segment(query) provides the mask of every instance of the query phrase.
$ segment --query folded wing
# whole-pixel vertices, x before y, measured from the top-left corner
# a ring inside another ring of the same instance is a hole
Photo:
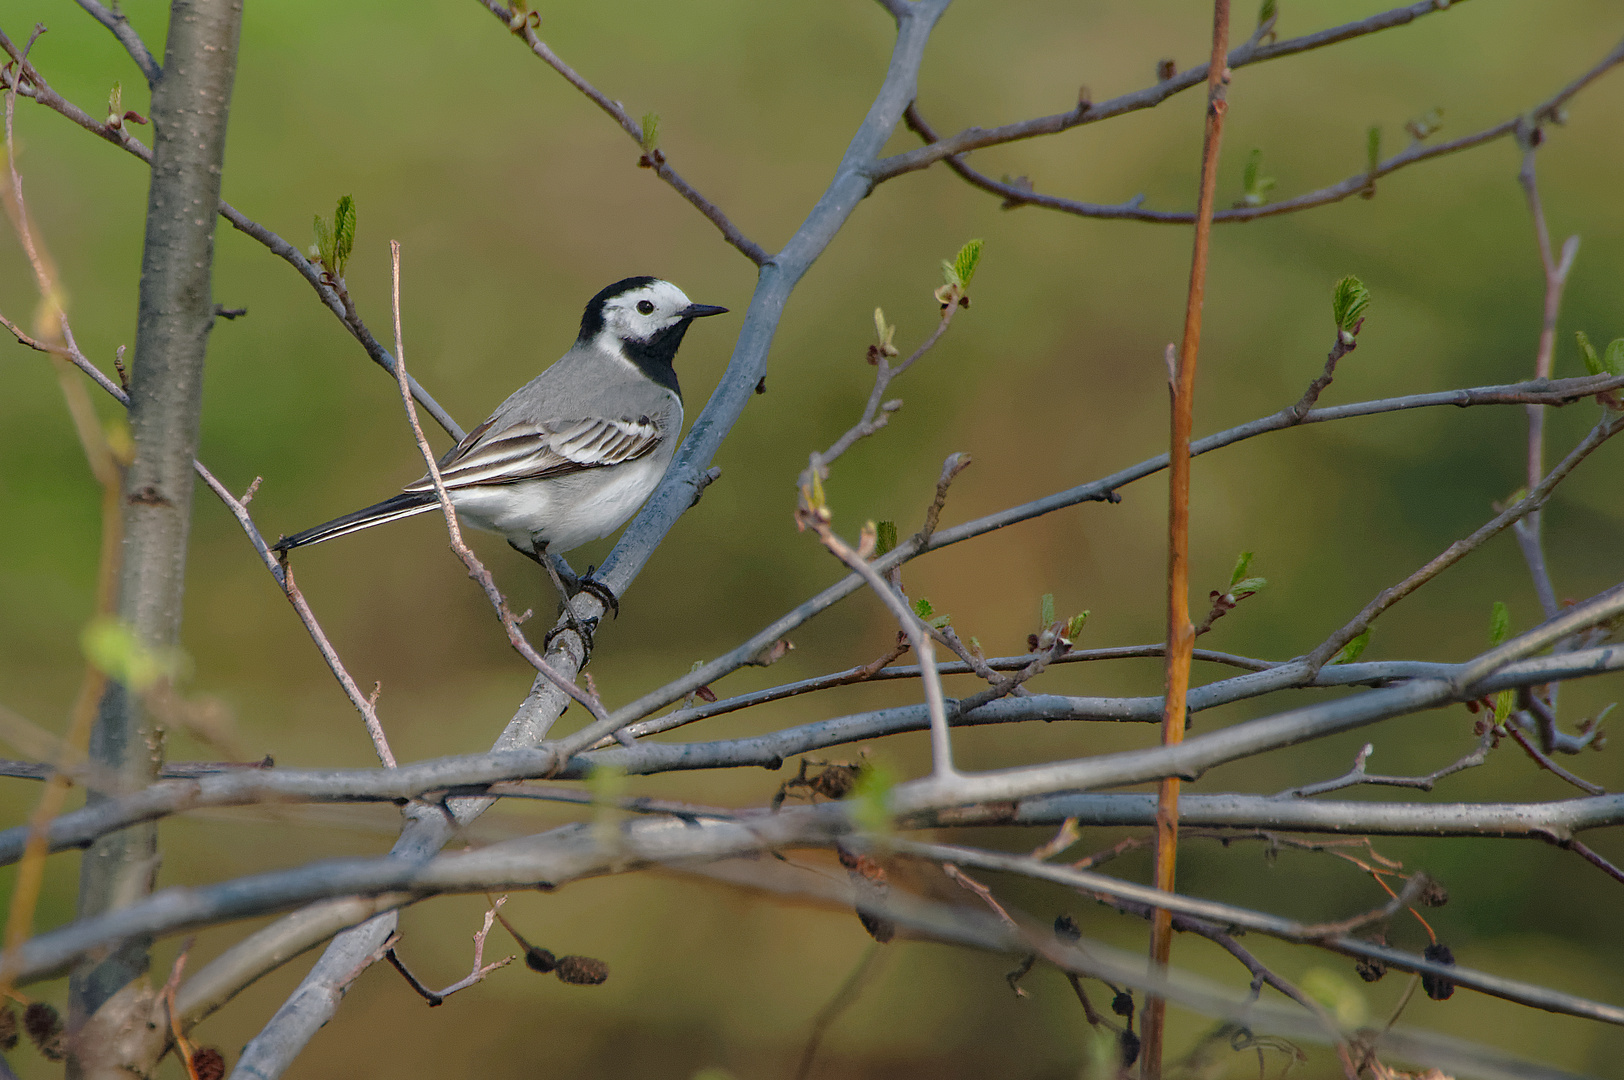
[[[474,485],[505,484],[560,477],[634,460],[654,450],[661,440],[660,427],[646,415],[638,418],[596,418],[547,424],[515,424],[492,433],[482,424],[440,461],[442,480],[449,491]],[[432,491],[432,483],[427,476],[405,487],[405,493]]]

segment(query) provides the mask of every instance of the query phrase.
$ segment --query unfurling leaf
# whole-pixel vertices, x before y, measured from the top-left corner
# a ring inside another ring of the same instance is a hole
[[[1607,374],[1615,376],[1624,375],[1624,338],[1618,338],[1609,343],[1601,358],[1601,366]]]
[[[1232,582],[1227,594],[1233,599],[1237,601],[1256,594],[1268,585],[1267,578],[1257,577],[1247,577],[1238,582]]]
[[[1355,326],[1363,316],[1370,302],[1370,293],[1359,278],[1349,275],[1338,281],[1333,290],[1333,314],[1337,328],[1340,332],[1353,333]]]
[[[658,147],[658,136],[659,118],[656,113],[650,112],[643,116],[641,126],[640,148],[645,155],[651,155]]]
[[[1239,556],[1233,569],[1230,584],[1231,588],[1246,578],[1254,553],[1249,551],[1243,551]]]
[[[978,238],[968,241],[956,255],[953,265],[953,273],[957,283],[967,290],[975,274],[983,246],[983,240]]]
[[[1263,176],[1260,169],[1262,153],[1261,149],[1252,149],[1243,172],[1243,197],[1238,205],[1245,207],[1263,206],[1267,201],[1268,195],[1276,185],[1276,178],[1268,176]]]
[[[333,263],[333,255],[334,251],[332,229],[321,215],[314,215],[313,226],[316,238],[315,246],[317,259],[327,268],[331,271]]]
[[[108,104],[107,125],[117,127],[121,125],[124,111],[122,104],[122,94],[120,82],[114,82],[109,95]]]
[[[914,612],[922,621],[929,621],[934,615],[934,610],[927,598],[916,598],[913,604]]]
[[[876,556],[883,556],[897,547],[898,535],[897,527],[894,521],[882,520],[876,525]]]
[[[1042,596],[1040,603],[1040,622],[1039,629],[1040,633],[1046,631],[1052,626],[1056,619],[1054,597],[1052,593],[1047,593]]]
[[[356,208],[353,198],[349,195],[344,195],[338,201],[335,213],[333,238],[334,258],[334,272],[342,278],[348,259],[352,253],[356,224]]]
[[[1493,602],[1491,610],[1490,635],[1490,647],[1496,647],[1506,640],[1510,633],[1511,623],[1508,606],[1503,602],[1498,600]]]
[[[876,307],[874,315],[877,343],[870,352],[885,357],[892,357],[899,354],[893,343],[896,325],[886,323],[882,308]],[[871,355],[871,362],[875,362],[879,358]]]
[[[1257,17],[1257,25],[1260,29],[1266,27],[1273,20],[1277,18],[1277,7],[1276,0],[1262,0]]]
[[[1368,129],[1367,136],[1367,172],[1373,176],[1380,169],[1381,157],[1381,127],[1373,126]]]
[[[1371,637],[1371,628],[1367,629],[1348,643],[1331,663],[1336,664],[1347,664],[1355,662],[1367,647]]]
[[[1596,350],[1583,330],[1575,330],[1576,341],[1588,373],[1592,375],[1598,375],[1603,374],[1604,370]]]
[[[1070,618],[1067,624],[1064,637],[1068,641],[1075,641],[1079,636],[1091,612],[1087,609]]]

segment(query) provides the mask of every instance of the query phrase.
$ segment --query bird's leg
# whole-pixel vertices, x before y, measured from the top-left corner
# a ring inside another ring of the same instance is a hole
[[[578,619],[570,602],[573,594],[566,586],[552,560],[547,554],[547,543],[537,540],[533,550],[527,550],[510,541],[510,545],[540,564],[545,570],[560,596],[562,609],[570,629],[580,637],[586,654],[589,658],[594,646],[593,631]],[[560,631],[556,628],[544,638],[544,648],[550,646],[551,640]]]

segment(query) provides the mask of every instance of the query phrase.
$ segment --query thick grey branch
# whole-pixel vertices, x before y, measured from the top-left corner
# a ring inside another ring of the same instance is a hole
[[[926,709],[917,705],[866,712],[790,728],[762,736],[703,743],[645,743],[575,756],[559,767],[556,744],[410,763],[391,770],[235,769],[156,783],[137,793],[58,817],[48,834],[51,851],[66,850],[128,825],[200,808],[283,802],[330,802],[416,799],[442,792],[482,792],[486,785],[533,777],[584,778],[597,764],[612,763],[636,775],[688,769],[751,766],[777,768],[786,757],[831,746],[929,727]],[[1191,690],[1191,712],[1297,685],[1338,686],[1409,678],[1419,684],[1449,686],[1466,665],[1385,662],[1327,666],[1311,682],[1301,663],[1278,667],[1303,683],[1271,681],[1272,672],[1238,677]],[[955,726],[1040,721],[1079,720],[1156,722],[1162,698],[1091,698],[1033,695],[992,701],[967,714],[952,713]],[[1612,645],[1510,664],[1482,683],[1458,694],[1458,701],[1505,688],[1624,670],[1624,645]],[[1143,776],[1143,765],[1135,755],[1160,751],[1135,751],[1085,760],[1112,764],[1094,787],[1134,782]],[[0,832],[0,866],[19,859],[27,834],[26,826]],[[1225,738],[1266,718],[1190,740]],[[1127,768],[1127,773],[1111,774],[1111,767]]]
[[[206,346],[214,315],[211,288],[215,214],[197,210],[218,205],[241,16],[241,0],[172,0],[164,72],[152,89],[152,118],[155,131],[128,417],[135,448],[123,485],[123,537],[118,614],[148,649],[172,648],[179,636]],[[150,891],[156,851],[156,829],[147,825],[101,838],[89,848],[81,865],[80,918],[98,916]],[[89,759],[135,788],[156,777],[162,739],[143,713],[139,697],[117,682],[108,682],[91,737]],[[105,959],[76,971],[70,989],[77,1015],[88,1016],[149,966],[147,938],[127,938]]]

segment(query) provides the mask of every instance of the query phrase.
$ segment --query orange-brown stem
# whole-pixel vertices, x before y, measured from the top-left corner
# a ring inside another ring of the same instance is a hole
[[[1219,153],[1226,103],[1229,0],[1215,0],[1200,188],[1182,345],[1173,379],[1168,530],[1168,647],[1166,657],[1166,697],[1162,733],[1163,745],[1181,743],[1185,733],[1186,705],[1194,637],[1188,606],[1188,513],[1193,399]],[[1160,784],[1156,821],[1155,886],[1169,892],[1175,889],[1179,779],[1171,776]],[[1166,1003],[1155,997],[1149,999],[1142,1014],[1142,1076],[1147,1080],[1160,1080]],[[1170,958],[1172,927],[1171,913],[1157,909],[1152,920],[1151,962],[1164,968]]]

